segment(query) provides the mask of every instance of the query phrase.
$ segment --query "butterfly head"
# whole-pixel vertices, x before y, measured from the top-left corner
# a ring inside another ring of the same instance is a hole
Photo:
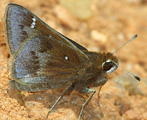
[[[117,69],[118,65],[118,61],[117,57],[116,57],[111,53],[107,52],[109,53],[104,53],[102,65],[102,68],[103,72],[104,72],[108,74],[112,73],[113,72]]]

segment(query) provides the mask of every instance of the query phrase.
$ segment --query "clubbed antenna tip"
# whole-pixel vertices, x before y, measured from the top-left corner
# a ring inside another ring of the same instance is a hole
[[[140,77],[136,76],[134,76],[136,80],[140,81]]]

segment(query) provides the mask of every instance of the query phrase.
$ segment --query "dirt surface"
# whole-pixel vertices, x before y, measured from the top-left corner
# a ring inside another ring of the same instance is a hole
[[[9,75],[8,64],[9,56],[4,37],[5,36],[3,27],[4,27],[3,17],[4,15],[4,9],[7,3],[16,3],[25,7],[31,11],[56,30],[74,40],[84,46],[90,51],[103,52],[113,52],[137,33],[138,37],[132,42],[128,44],[117,52],[115,54],[119,59],[120,66],[132,73],[141,77],[141,81],[139,82],[126,74],[123,70],[119,69],[109,77],[110,79],[102,88],[100,95],[100,101],[96,92],[92,99],[85,108],[81,118],[84,120],[147,120],[147,0],[117,0],[113,1],[103,0],[81,0],[79,4],[77,0],[28,0],[30,1],[22,0],[0,0],[0,70],[0,120],[40,120],[44,119],[49,109],[58,97],[61,91],[49,90],[45,92],[32,93],[22,92],[25,103],[25,106],[21,106],[18,102],[18,98],[14,91],[10,89],[8,82],[10,80]],[[87,97],[74,91],[70,96],[64,96],[60,102],[48,117],[48,120],[76,120],[80,111],[81,105]],[[99,88],[93,88],[98,91]]]

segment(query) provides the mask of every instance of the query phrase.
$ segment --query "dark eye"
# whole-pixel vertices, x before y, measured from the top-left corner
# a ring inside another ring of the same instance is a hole
[[[111,73],[116,70],[117,66],[112,62],[111,61],[107,61],[102,64],[103,71],[104,71],[109,74],[110,73]]]
[[[114,65],[112,62],[105,62],[103,66],[103,70],[106,71],[110,70]]]

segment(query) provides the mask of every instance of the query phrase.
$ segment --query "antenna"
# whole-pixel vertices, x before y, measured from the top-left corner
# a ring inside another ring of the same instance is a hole
[[[140,81],[140,77],[134,75],[129,72],[123,68],[113,61],[110,62],[112,62],[116,65],[127,73],[129,74],[127,75],[131,75],[130,76],[135,78],[136,80]],[[121,48],[128,43],[135,39],[138,35],[137,34],[135,35],[129,40],[116,50],[111,54],[114,54],[115,53]]]
[[[135,39],[138,35],[137,34],[135,35],[129,40],[116,50],[111,54],[114,54],[115,53],[121,48],[128,43]]]
[[[110,62],[112,62],[116,65],[123,70],[129,75],[132,77],[133,77],[137,80],[140,81],[140,77],[134,75],[129,72],[123,68],[113,61]]]

